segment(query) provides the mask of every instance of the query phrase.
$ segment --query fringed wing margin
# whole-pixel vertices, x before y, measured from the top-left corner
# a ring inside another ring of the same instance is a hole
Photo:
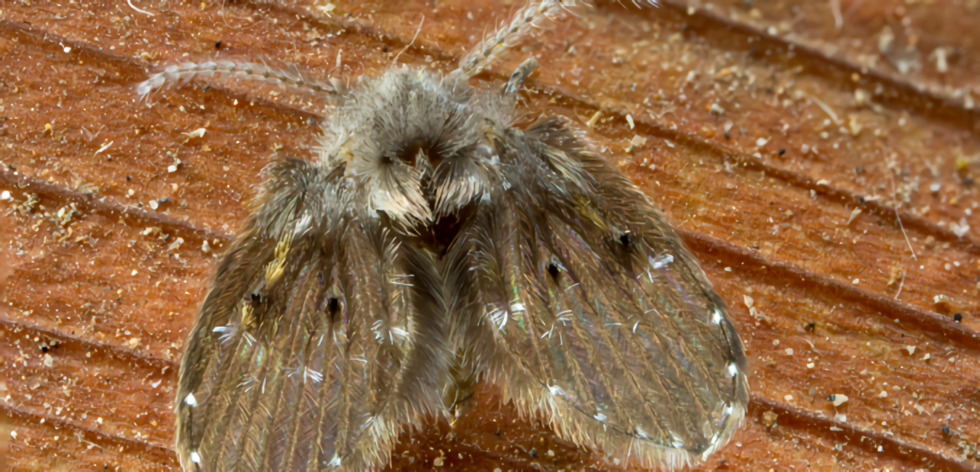
[[[510,130],[495,139],[507,185],[491,197],[492,205],[482,205],[466,237],[471,241],[470,311],[459,321],[471,368],[504,388],[505,398],[514,402],[522,413],[549,423],[562,436],[586,447],[598,447],[612,457],[637,460],[640,465],[674,468],[699,462],[726,443],[743,419],[748,398],[745,354],[725,307],[697,263],[663,217],[636,188],[598,156],[587,152],[567,129],[555,121],[545,121],[523,132]]]
[[[441,319],[418,314],[433,311],[431,297],[414,295],[412,279],[398,269],[416,256],[402,249],[399,241],[382,228],[377,219],[364,218],[355,211],[340,167],[329,169],[299,160],[283,160],[269,166],[267,179],[243,231],[221,263],[186,348],[180,374],[177,404],[177,450],[185,470],[370,470],[384,466],[400,431],[440,406],[437,390],[440,365],[428,361],[441,346]]]

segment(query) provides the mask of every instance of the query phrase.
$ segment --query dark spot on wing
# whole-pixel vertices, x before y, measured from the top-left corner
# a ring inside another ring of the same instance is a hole
[[[632,239],[632,237],[630,231],[626,231],[619,236],[619,240],[621,244],[625,247],[629,247],[631,243]]]
[[[334,297],[330,297],[327,304],[327,311],[330,318],[331,323],[335,322],[338,314],[340,310],[340,303],[338,298]]]

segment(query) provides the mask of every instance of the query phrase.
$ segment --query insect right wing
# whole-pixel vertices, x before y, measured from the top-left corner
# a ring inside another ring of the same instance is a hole
[[[187,470],[322,470],[342,465],[345,470],[366,470],[386,463],[390,449],[405,424],[413,424],[439,406],[437,379],[441,375],[439,360],[441,320],[436,316],[417,316],[419,311],[435,311],[413,293],[413,285],[397,267],[411,264],[414,256],[381,228],[378,219],[358,218],[345,185],[342,166],[330,169],[295,159],[273,163],[258,203],[243,232],[222,262],[187,345],[179,380],[177,414],[177,444],[181,462]]]
[[[674,468],[700,461],[726,443],[743,418],[748,397],[745,354],[723,301],[714,291],[695,260],[651,202],[600,157],[586,151],[563,125],[548,119],[522,132],[509,130],[497,139],[507,189],[491,196],[492,205],[483,206],[467,236],[472,242],[469,314],[461,322],[472,368],[502,388],[505,399],[513,400],[521,412],[549,423],[560,435],[583,446],[596,447],[617,458],[637,457],[641,465]]]

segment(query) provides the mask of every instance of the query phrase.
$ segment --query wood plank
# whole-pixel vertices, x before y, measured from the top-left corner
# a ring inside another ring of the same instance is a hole
[[[844,23],[838,32],[828,3],[731,1],[668,3],[659,9],[641,9],[604,2],[577,21],[556,24],[476,80],[496,89],[528,54],[542,63],[524,95],[526,111],[565,116],[657,203],[683,236],[730,307],[750,357],[752,402],[747,425],[705,469],[767,470],[771,468],[966,470],[978,466],[977,407],[980,253],[975,178],[980,169],[975,113],[965,94],[975,93],[973,7],[949,0],[928,9],[905,2],[841,2]],[[140,4],[152,17],[118,3],[96,0],[43,5],[9,4],[0,11],[0,162],[0,187],[15,199],[0,203],[0,323],[2,438],[20,470],[95,468],[100,462],[126,469],[173,470],[171,398],[177,360],[220,251],[240,225],[263,166],[281,155],[311,158],[325,104],[301,94],[222,79],[161,92],[140,102],[132,86],[159,65],[214,56],[267,57],[294,63],[320,77],[377,74],[409,43],[425,14],[418,39],[398,61],[447,71],[487,25],[508,15],[512,2],[357,2],[338,2],[331,17],[320,16],[309,4]],[[510,469],[593,470],[617,468],[599,453],[578,450],[496,401],[495,392],[485,391],[455,429],[436,424],[404,437],[390,468],[408,470],[442,457],[444,466],[462,470]],[[916,35],[918,69],[901,73],[893,53],[877,50],[885,23],[899,33],[898,43]],[[949,45],[949,70],[940,74],[925,53]],[[40,199],[28,213],[13,209],[34,194]],[[627,153],[632,136],[646,137],[647,144]],[[844,393],[849,401],[835,408],[826,397]],[[597,111],[604,117],[590,130],[585,124]],[[200,127],[208,131],[198,139],[187,135]],[[41,341],[60,345],[42,353]]]

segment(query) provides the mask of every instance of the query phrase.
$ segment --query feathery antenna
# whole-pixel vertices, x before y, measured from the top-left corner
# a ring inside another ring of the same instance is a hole
[[[459,68],[452,73],[457,78],[466,79],[476,75],[496,60],[503,51],[514,45],[530,34],[542,19],[549,18],[553,19],[562,13],[577,7],[592,5],[588,0],[533,0],[517,11],[508,22],[486,37],[469,53],[460,62]],[[639,3],[646,3],[652,6],[658,6],[657,0],[639,0]],[[634,4],[638,4],[638,0],[634,0]]]
[[[168,88],[175,85],[182,85],[194,79],[208,79],[218,75],[233,76],[279,84],[281,86],[326,96],[345,95],[347,91],[343,83],[336,79],[330,79],[329,83],[310,78],[304,74],[294,65],[287,65],[283,67],[273,67],[263,62],[249,62],[229,60],[199,62],[198,63],[189,62],[178,65],[171,65],[137,85],[137,93],[143,98],[154,90]]]
[[[574,6],[578,3],[574,0],[540,0],[533,1],[516,12],[508,23],[489,35],[461,60],[459,67],[453,74],[468,78],[477,74],[485,68],[497,58],[501,52],[518,42],[532,30],[541,19],[550,17],[558,13],[563,9]]]

